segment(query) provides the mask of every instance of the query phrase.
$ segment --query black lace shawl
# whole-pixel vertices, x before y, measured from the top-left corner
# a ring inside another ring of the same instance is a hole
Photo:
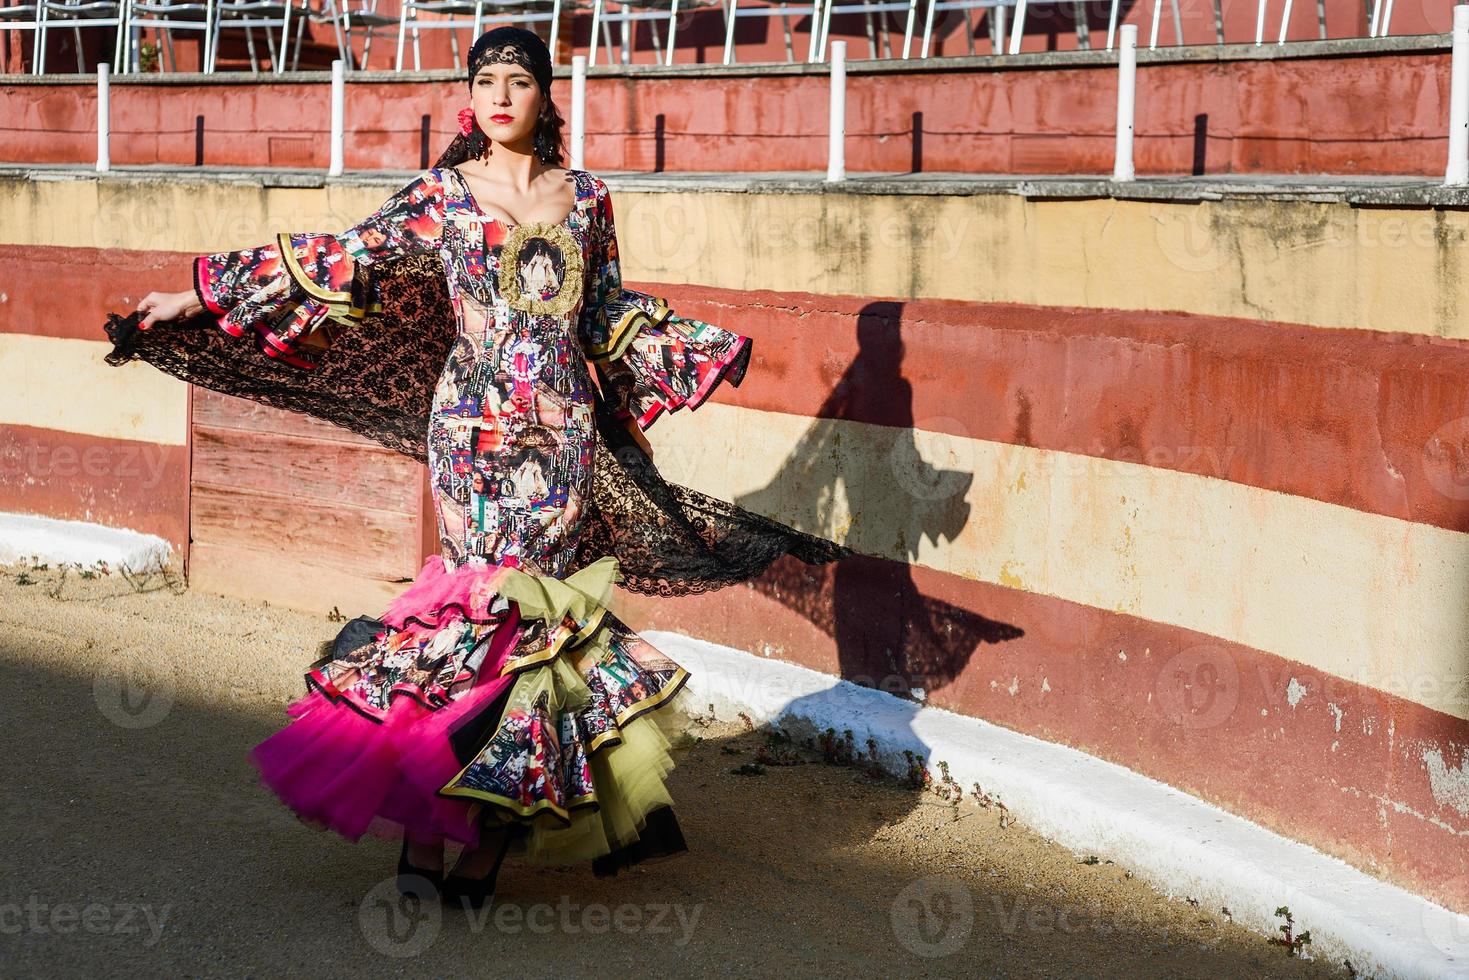
[[[419,254],[372,266],[370,283],[354,283],[380,299],[383,307],[333,341],[314,368],[306,371],[263,355],[251,341],[230,336],[212,323],[208,315],[136,329],[142,313],[109,314],[105,330],[114,347],[105,360],[114,366],[140,359],[177,378],[212,390],[312,416],[351,430],[427,464],[426,438],[434,388],[458,332],[438,255]],[[811,565],[829,562],[851,554],[844,548],[662,478],[646,453],[599,399],[596,404],[597,442],[591,498],[587,506],[578,557],[568,573],[608,554],[620,560],[624,587],[643,594],[680,595],[707,591],[751,579],[787,552]]]

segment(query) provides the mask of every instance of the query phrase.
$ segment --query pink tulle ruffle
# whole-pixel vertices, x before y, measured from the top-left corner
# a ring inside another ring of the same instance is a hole
[[[316,689],[287,706],[291,722],[256,746],[249,755],[264,783],[305,822],[331,829],[356,842],[367,832],[390,839],[407,831],[418,840],[453,840],[472,847],[479,841],[474,803],[436,795],[462,768],[448,740],[457,726],[508,689],[516,675],[499,676],[521,630],[513,604],[509,617],[494,633],[473,687],[435,711],[409,696],[394,697],[381,723]],[[466,615],[475,618],[486,611],[493,592],[486,591],[499,570],[493,566],[467,565],[450,574],[438,557],[432,558],[414,585],[394,601],[383,621],[391,617],[401,626],[410,615],[418,621],[446,624]]]
[[[380,620],[398,630],[415,623],[432,629],[460,618],[482,623],[491,619],[489,607],[497,595],[497,585],[509,563],[504,566],[472,562],[450,569],[443,558],[430,555],[410,587],[390,602]]]

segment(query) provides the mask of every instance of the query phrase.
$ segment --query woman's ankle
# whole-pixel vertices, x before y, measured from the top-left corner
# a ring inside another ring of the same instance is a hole
[[[444,854],[442,842],[436,841],[417,841],[410,837],[408,841],[408,861],[415,867],[427,871],[442,871],[444,862]]]
[[[453,868],[451,873],[470,878],[480,878],[490,873],[501,856],[508,832],[506,828],[482,831],[479,842],[472,848],[466,848],[460,855]]]

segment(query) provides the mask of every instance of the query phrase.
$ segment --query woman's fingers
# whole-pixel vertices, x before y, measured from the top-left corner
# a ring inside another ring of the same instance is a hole
[[[139,324],[139,329],[149,329],[157,317],[155,312],[159,299],[159,293],[151,292],[141,299],[136,307],[136,311],[148,313]]]
[[[159,321],[167,322],[179,319],[189,307],[189,301],[194,298],[193,292],[181,293],[167,293],[154,291],[148,294],[138,303],[137,310],[146,314],[139,323],[139,329],[148,329]]]

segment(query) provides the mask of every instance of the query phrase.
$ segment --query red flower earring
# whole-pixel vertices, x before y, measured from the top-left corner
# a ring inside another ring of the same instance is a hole
[[[460,131],[462,135],[468,136],[473,132],[476,127],[476,117],[472,106],[467,106],[458,112],[458,120]]]

